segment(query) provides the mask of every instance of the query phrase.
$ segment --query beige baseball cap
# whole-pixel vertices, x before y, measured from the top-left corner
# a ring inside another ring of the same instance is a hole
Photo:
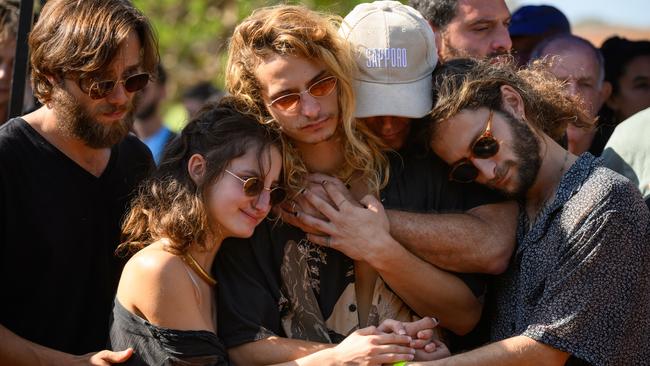
[[[432,73],[437,63],[438,59],[433,32],[428,23],[417,10],[396,1],[377,1],[357,5],[345,18],[338,32],[354,46],[359,73],[355,78],[356,106],[355,117],[359,118],[375,116],[400,116],[414,118],[419,118],[429,113],[432,107]]]

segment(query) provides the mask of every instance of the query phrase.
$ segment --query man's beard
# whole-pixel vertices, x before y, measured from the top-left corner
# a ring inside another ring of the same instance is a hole
[[[55,115],[56,115],[58,128],[64,135],[82,140],[87,146],[95,149],[108,148],[120,142],[129,132],[133,124],[133,104],[126,105],[127,112],[121,120],[115,121],[110,124],[104,124],[94,118],[85,106],[80,103],[70,94],[62,88],[54,88],[52,96],[52,103]],[[96,111],[97,115],[105,113],[112,113],[122,109],[107,103],[104,105],[98,106]]]
[[[445,52],[442,56],[443,60],[440,61],[448,61],[453,59],[468,58],[477,58],[471,52],[465,49],[457,48],[453,47],[448,39],[445,34],[441,34],[442,41]],[[486,56],[486,58],[493,58],[504,55],[508,55],[510,53],[507,51],[494,51]]]
[[[510,126],[512,137],[512,148],[515,155],[518,174],[518,186],[512,191],[499,190],[506,196],[510,198],[517,199],[524,198],[527,192],[532,186],[538,174],[541,165],[540,150],[540,144],[538,139],[531,129],[527,122],[518,119],[509,112],[503,111],[504,118]]]

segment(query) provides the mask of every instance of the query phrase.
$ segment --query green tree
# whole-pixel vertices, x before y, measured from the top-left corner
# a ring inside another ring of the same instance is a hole
[[[178,98],[184,89],[200,81],[212,81],[217,87],[223,87],[225,65],[227,53],[227,41],[236,25],[256,8],[281,3],[277,1],[250,0],[246,1],[224,0],[133,0],[136,7],[149,17],[158,34],[161,58],[164,66],[169,71],[168,94],[170,103],[178,102]],[[337,14],[344,16],[356,5],[364,1],[355,0],[349,1],[309,0],[300,2],[287,2],[291,3],[300,3],[310,8]],[[179,121],[172,121],[174,126]]]

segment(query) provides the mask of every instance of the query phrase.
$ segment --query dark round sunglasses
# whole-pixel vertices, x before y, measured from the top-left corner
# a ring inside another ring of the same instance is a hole
[[[78,80],[78,85],[83,92],[89,95],[89,97],[96,100],[104,98],[110,94],[111,94],[117,84],[122,83],[126,91],[132,93],[141,90],[146,86],[150,79],[150,75],[147,73],[140,73],[138,74],[132,75],[122,80],[108,80],[98,81],[91,79],[83,78]]]
[[[256,177],[252,177],[245,179],[240,177],[234,173],[226,169],[225,171],[242,182],[243,186],[243,190],[246,195],[250,197],[259,196],[264,189],[270,192],[270,205],[276,205],[282,203],[286,198],[287,194],[285,189],[281,186],[264,187],[264,183],[262,178]]]
[[[473,157],[481,159],[486,159],[492,157],[498,153],[500,147],[499,143],[494,137],[491,132],[492,119],[494,113],[491,109],[487,120],[486,127],[482,134],[472,143],[470,150]],[[461,183],[469,183],[474,181],[479,175],[479,171],[469,158],[466,157],[458,161],[452,165],[449,175],[449,179]]]

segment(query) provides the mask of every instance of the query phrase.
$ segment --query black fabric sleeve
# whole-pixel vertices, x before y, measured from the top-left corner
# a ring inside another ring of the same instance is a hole
[[[481,298],[485,295],[487,287],[487,275],[474,273],[453,273],[463,281],[477,298]]]
[[[276,274],[271,264],[270,243],[264,241],[269,238],[266,225],[262,224],[256,229],[256,233],[251,239],[228,239],[223,242],[215,261],[213,269],[218,281],[217,294],[218,334],[227,348],[262,339],[275,335],[283,336],[280,320],[281,318],[279,307],[280,293]]]

